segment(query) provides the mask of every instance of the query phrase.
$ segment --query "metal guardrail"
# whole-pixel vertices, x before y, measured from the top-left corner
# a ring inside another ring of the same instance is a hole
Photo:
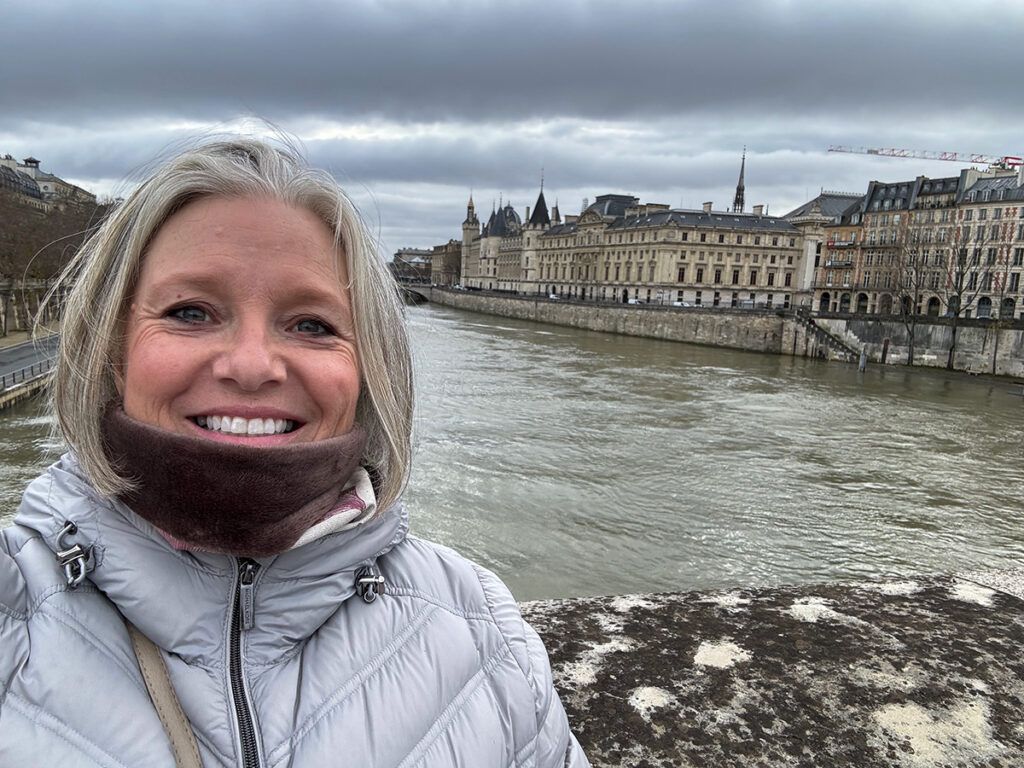
[[[41,375],[49,371],[53,365],[53,358],[48,358],[24,368],[0,376],[0,392],[4,391],[26,381]]]

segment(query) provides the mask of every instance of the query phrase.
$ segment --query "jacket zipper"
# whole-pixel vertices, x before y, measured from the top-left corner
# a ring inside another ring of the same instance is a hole
[[[260,768],[259,747],[251,708],[243,676],[241,656],[241,633],[253,626],[254,604],[254,583],[260,564],[248,558],[239,558],[237,562],[238,566],[238,577],[231,620],[229,644],[229,674],[231,694],[236,714],[244,768]]]

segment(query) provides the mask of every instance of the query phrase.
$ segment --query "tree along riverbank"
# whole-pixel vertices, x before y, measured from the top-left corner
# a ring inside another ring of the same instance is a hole
[[[598,303],[447,289],[427,286],[409,286],[411,290],[436,303],[482,313],[605,332],[769,353],[857,363],[862,351],[872,363],[905,364],[909,353],[907,330],[899,318],[869,318],[850,316],[815,317],[789,310],[763,309],[752,310],[724,307],[675,307],[662,305]],[[1024,378],[1024,322],[962,319],[957,323],[954,370]],[[914,363],[919,366],[945,368],[954,326],[943,318],[920,318],[916,324]]]

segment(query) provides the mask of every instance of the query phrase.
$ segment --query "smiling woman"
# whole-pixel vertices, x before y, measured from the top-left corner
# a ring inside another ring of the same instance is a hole
[[[59,428],[71,451],[28,488],[14,524],[0,534],[0,752],[5,764],[204,765],[336,765],[340,754],[353,763],[380,766],[587,766],[555,692],[544,647],[521,618],[510,592],[494,575],[442,547],[407,537],[408,521],[398,501],[409,470],[412,395],[408,345],[396,286],[374,252],[354,211],[331,177],[308,169],[297,155],[256,140],[241,139],[199,147],[169,161],[116,210],[83,250],[53,295],[68,293],[52,397]]]
[[[217,198],[193,202],[169,218],[150,244],[127,316],[125,351],[120,378],[126,414],[176,433],[213,432],[207,438],[252,445],[277,445],[320,440],[349,433],[355,420],[360,375],[345,262],[337,257],[331,231],[311,212],[271,199]]]

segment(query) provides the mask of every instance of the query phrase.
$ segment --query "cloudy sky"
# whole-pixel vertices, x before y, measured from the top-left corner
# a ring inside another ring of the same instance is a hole
[[[418,3],[381,0],[199,1],[5,0],[0,55],[0,153],[41,158],[43,168],[101,194],[122,194],[152,159],[191,137],[219,131],[268,130],[251,119],[266,121],[300,139],[313,163],[330,169],[353,195],[389,253],[402,246],[425,247],[459,236],[469,190],[485,215],[497,199],[511,201],[521,213],[536,197],[543,168],[546,198],[567,213],[578,212],[583,199],[612,191],[690,209],[710,199],[718,210],[731,203],[743,147],[747,146],[746,199],[781,215],[824,189],[863,192],[868,181],[956,174],[961,166],[947,162],[889,159],[825,152],[830,144],[1021,155],[1024,151],[1021,87],[1024,2],[721,0],[714,2],[663,1],[445,0]]]

